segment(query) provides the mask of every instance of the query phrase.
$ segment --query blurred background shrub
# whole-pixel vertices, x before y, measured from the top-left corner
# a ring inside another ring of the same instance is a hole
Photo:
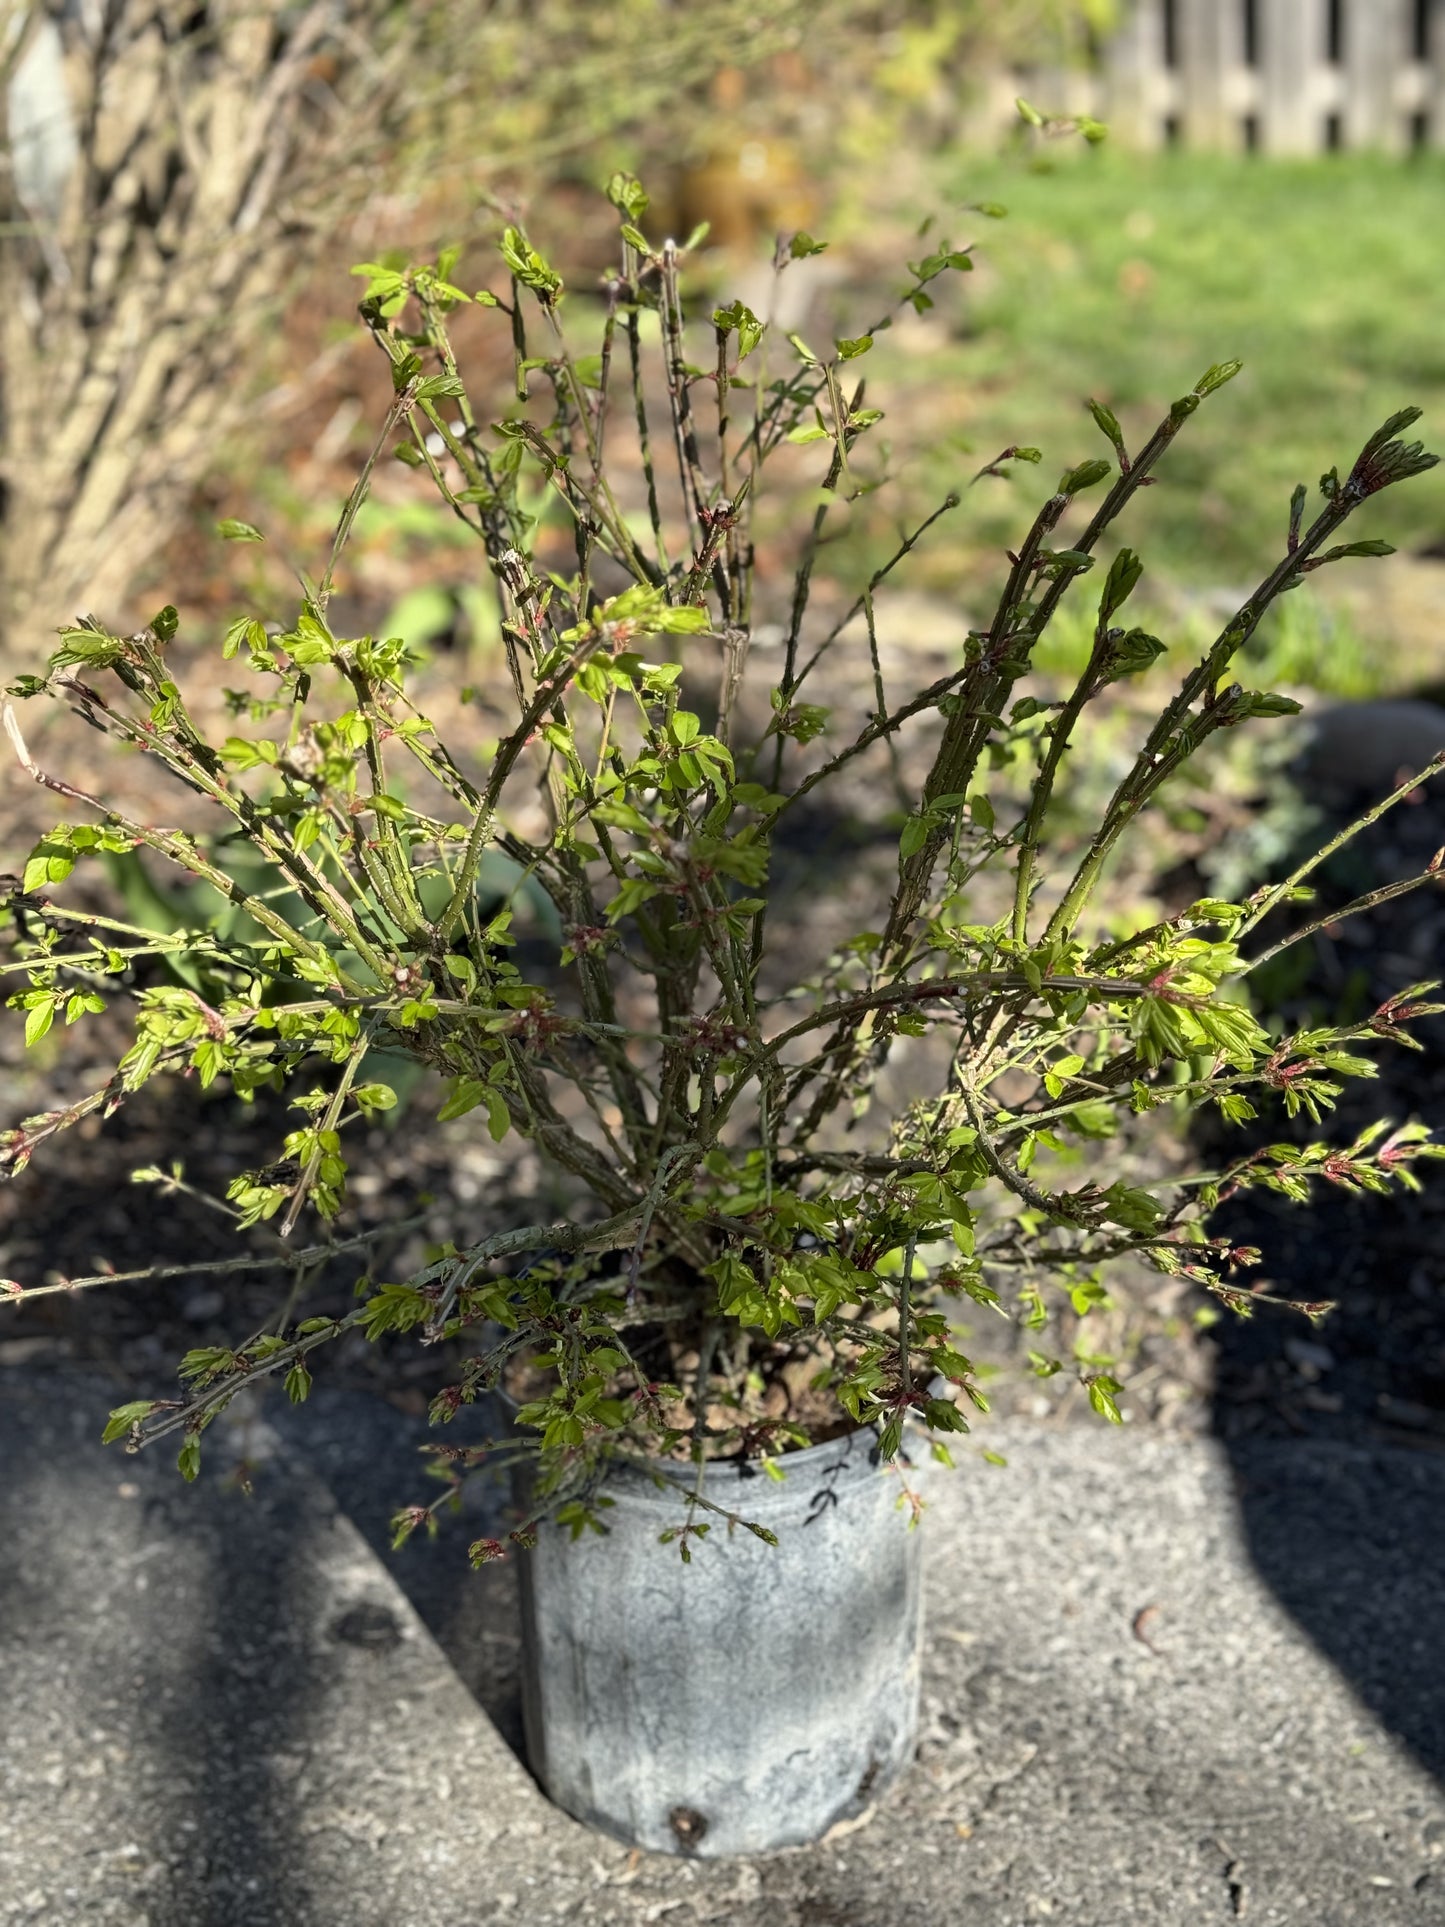
[[[209,0],[0,0],[5,135],[0,242],[8,292],[0,319],[0,656],[11,670],[82,608],[120,625],[145,619],[153,582],[186,585],[188,628],[283,592],[329,529],[384,400],[354,314],[353,261],[461,246],[460,278],[494,276],[501,222],[524,217],[584,301],[609,260],[592,188],[616,166],[637,170],[650,186],[653,237],[702,231],[702,280],[801,330],[853,334],[912,250],[978,239],[977,273],[884,340],[869,364],[870,401],[886,409],[896,487],[822,561],[847,590],[890,549],[895,526],[1019,440],[1066,464],[1092,445],[1081,398],[1098,395],[1133,431],[1193,366],[1238,353],[1253,417],[1246,463],[1226,411],[1209,421],[1142,509],[1156,619],[1188,648],[1219,597],[1247,580],[1292,484],[1407,396],[1434,412],[1445,376],[1437,329],[1445,262],[1428,241],[1445,183],[1430,34],[1445,48],[1445,6],[1400,7],[1395,121],[1367,119],[1366,0],[1324,9],[1289,94],[1275,0],[722,0],[705,10],[654,0],[590,7],[577,0]],[[1272,648],[1284,679],[1345,696],[1436,684],[1445,513],[1438,484],[1403,505],[1410,559],[1330,585],[1329,602],[1294,606]],[[403,472],[379,484],[352,556],[356,620],[443,647],[493,636],[494,614],[454,533]],[[914,580],[931,603],[909,619],[935,638],[966,633],[975,598],[1025,514],[1030,476],[977,489]],[[1103,145],[1053,140],[1047,111],[1084,105],[1120,116]],[[776,283],[769,267],[776,237],[802,228],[830,244]],[[258,522],[272,538],[264,551],[218,543],[213,524],[226,515]],[[1289,144],[1337,150],[1285,160],[1233,150]],[[1225,75],[1248,113],[1207,117]],[[1036,91],[1046,125],[1021,124],[1011,103]]]
[[[875,7],[848,0],[720,0],[703,10],[660,0],[532,0],[185,0],[0,0],[0,67],[5,113],[0,433],[0,579],[12,655],[85,603],[114,608],[182,520],[199,482],[238,463],[230,435],[260,399],[263,415],[309,427],[292,403],[326,369],[332,324],[348,313],[346,267],[359,249],[427,246],[440,225],[465,242],[495,224],[494,214],[625,161],[650,171],[679,220],[706,221],[735,253],[824,205],[841,161],[890,124],[946,137],[954,89],[971,66],[1005,59],[1066,30],[1078,9],[1056,0],[901,0]],[[277,320],[298,297],[316,313],[277,332]]]

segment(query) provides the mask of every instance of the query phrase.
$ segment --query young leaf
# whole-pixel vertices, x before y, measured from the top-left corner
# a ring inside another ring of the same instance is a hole
[[[714,325],[724,333],[736,331],[738,338],[738,350],[739,360],[745,359],[757,346],[765,331],[765,326],[741,300],[736,300],[727,308],[715,309],[712,317]]]
[[[1232,359],[1211,366],[1195,385],[1194,394],[1202,398],[1211,394],[1231,380],[1240,372],[1244,364],[1240,359]]]
[[[1122,1389],[1120,1382],[1110,1376],[1098,1376],[1088,1382],[1089,1401],[1094,1411],[1111,1423],[1121,1426],[1123,1418],[1115,1397]]]
[[[624,171],[617,171],[608,180],[605,192],[609,201],[630,223],[639,221],[650,205],[650,198],[637,177]]]
[[[1088,408],[1096,423],[1121,456],[1123,452],[1123,442],[1122,431],[1116,417],[1108,407],[1096,400],[1091,399],[1087,404]]]
[[[111,1410],[102,1435],[102,1444],[108,1444],[128,1435],[158,1407],[158,1401],[141,1400],[129,1402]]]
[[[1143,571],[1142,561],[1134,551],[1125,547],[1118,552],[1110,566],[1100,603],[1100,622],[1105,625],[1130,596],[1141,578]]]
[[[1112,464],[1102,458],[1093,458],[1079,464],[1064,473],[1057,487],[1056,493],[1071,497],[1096,484],[1111,473]]]

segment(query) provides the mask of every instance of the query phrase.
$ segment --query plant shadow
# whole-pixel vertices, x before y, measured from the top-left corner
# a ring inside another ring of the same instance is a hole
[[[31,1774],[6,1797],[10,1840],[39,1846],[37,1876],[85,1884],[86,1904],[133,1919],[139,1883],[153,1927],[264,1927],[308,1917],[305,1842],[297,1838],[293,1784],[306,1767],[317,1670],[318,1574],[303,1554],[316,1523],[314,1502],[287,1482],[247,1502],[222,1478],[184,1487],[168,1455],[129,1459],[98,1443],[102,1417],[117,1387],[89,1374],[9,1369],[0,1411],[0,1445],[6,1467],[0,1507],[7,1557],[0,1565],[0,1642],[7,1685],[7,1730],[29,1760],[54,1755],[49,1794]]]
[[[1289,1299],[1334,1301],[1335,1309],[1318,1323],[1270,1306],[1243,1320],[1225,1313],[1210,1334],[1216,1358],[1212,1426],[1235,1470],[1243,1531],[1256,1566],[1285,1609],[1349,1681],[1365,1706],[1432,1774],[1445,1781],[1445,1677],[1437,1658],[1445,1637],[1445,1187],[1441,1166],[1423,1161],[1415,1168],[1420,1184],[1383,1197],[1317,1179],[1309,1209],[1263,1190],[1239,1192],[1216,1213],[1213,1231],[1262,1252],[1261,1269],[1241,1276]],[[1445,920],[1438,891],[1421,890],[1325,930],[1284,957],[1300,959],[1290,981],[1281,981],[1275,1012],[1286,1031],[1366,1017],[1389,998],[1437,973],[1445,950]],[[1229,1161],[1275,1140],[1320,1141],[1345,1149],[1370,1124],[1414,1119],[1445,1133],[1445,1018],[1411,1022],[1418,1051],[1380,1040],[1362,1047],[1379,1068],[1377,1078],[1347,1080],[1337,1108],[1315,1124],[1274,1111],[1226,1140],[1208,1123],[1194,1134],[1211,1162]],[[1384,881],[1420,872],[1441,840],[1439,795],[1391,813],[1316,875],[1318,900],[1293,914],[1301,921]],[[1334,798],[1340,825],[1354,815],[1352,798]],[[1267,923],[1251,948],[1283,933]]]

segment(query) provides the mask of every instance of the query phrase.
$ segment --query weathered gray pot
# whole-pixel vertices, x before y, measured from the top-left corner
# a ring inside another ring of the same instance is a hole
[[[607,1479],[607,1536],[543,1526],[536,1548],[520,1559],[524,1639],[524,1707],[529,1763],[551,1799],[578,1819],[645,1850],[710,1856],[761,1852],[812,1840],[869,1805],[913,1754],[918,1702],[922,1532],[909,1530],[899,1475],[879,1465],[873,1432],[860,1432],[785,1458],[783,1483],[736,1465],[710,1466],[702,1490],[710,1500],[777,1533],[776,1548],[704,1511],[713,1528],[687,1564],[658,1535],[685,1518],[685,1497],[630,1466],[614,1468]]]

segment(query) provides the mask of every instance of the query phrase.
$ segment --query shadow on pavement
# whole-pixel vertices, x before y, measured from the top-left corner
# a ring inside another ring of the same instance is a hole
[[[467,1546],[479,1536],[504,1537],[511,1524],[506,1490],[481,1476],[471,1479],[459,1514],[443,1515],[437,1537],[415,1534],[400,1550],[392,1551],[390,1518],[402,1505],[427,1501],[436,1495],[420,1448],[441,1438],[454,1445],[474,1444],[497,1434],[485,1401],[463,1413],[440,1435],[423,1416],[412,1416],[370,1393],[318,1386],[303,1409],[269,1403],[266,1416],[303,1460],[321,1476],[343,1510],[413,1606],[467,1688],[519,1759],[524,1758],[521,1700],[520,1627],[516,1555],[474,1571],[468,1563]]]
[[[297,1927],[334,1915],[336,1873],[377,1852],[395,1825],[430,1839],[426,1759],[402,1760],[396,1712],[436,1691],[441,1719],[450,1677],[421,1651],[372,1555],[408,1594],[470,1692],[515,1751],[521,1744],[515,1593],[510,1567],[471,1572],[465,1546],[501,1521],[474,1508],[437,1541],[390,1553],[386,1520],[392,1508],[417,1496],[417,1447],[427,1428],[371,1394],[317,1391],[315,1409],[293,1414],[281,1399],[208,1432],[201,1481],[184,1486],[166,1448],[134,1457],[98,1443],[106,1411],[135,1391],[91,1372],[5,1367],[0,1375],[0,1677],[6,1682],[0,1728],[0,1914],[11,1901],[27,1920],[143,1920],[151,1927]]]
[[[1445,1641],[1445,1464],[1438,1455],[1310,1441],[1237,1440],[1229,1444],[1245,1543],[1256,1568],[1282,1607],[1339,1672],[1369,1712],[1445,1784],[1445,1672],[1439,1660]]]
[[[305,1896],[291,1878],[299,1864],[287,1784],[303,1770],[313,1667],[306,1640],[309,1575],[302,1556],[312,1522],[303,1496],[286,1486],[248,1502],[218,1479],[194,1490],[180,1484],[170,1454],[139,1461],[98,1443],[105,1411],[120,1394],[91,1375],[9,1371],[0,1389],[0,1536],[0,1649],[6,1686],[6,1739],[27,1770],[6,1792],[8,1860],[32,1855],[29,1877],[50,1919],[100,1917],[90,1910],[142,1896],[154,1927],[269,1927],[306,1918]]]
[[[1254,1562],[1284,1608],[1337,1667],[1364,1703],[1438,1779],[1445,1777],[1445,1448],[1445,1165],[1424,1164],[1421,1192],[1372,1198],[1321,1186],[1315,1207],[1305,1211],[1267,1193],[1246,1194],[1220,1211],[1215,1228],[1233,1241],[1260,1247],[1270,1288],[1289,1297],[1336,1300],[1337,1309],[1317,1325],[1269,1306],[1245,1321],[1226,1314],[1214,1329],[1217,1373],[1212,1425],[1236,1471],[1242,1526]],[[1439,1118],[1444,1107],[1435,1088],[1445,1060],[1433,1041],[1425,1057],[1409,1054],[1410,1085],[1364,1088],[1345,1114],[1308,1133],[1344,1145],[1371,1116]]]

